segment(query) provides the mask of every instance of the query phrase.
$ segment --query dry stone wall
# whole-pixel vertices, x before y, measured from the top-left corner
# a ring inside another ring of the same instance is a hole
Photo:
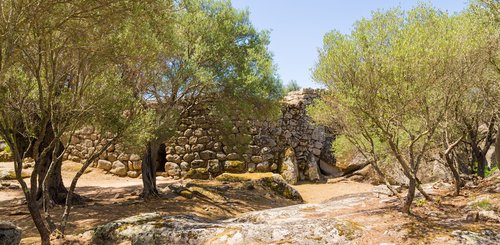
[[[213,178],[225,172],[234,173],[257,172],[285,172],[289,181],[305,180],[318,181],[321,177],[320,165],[327,165],[334,168],[334,159],[330,151],[333,136],[326,127],[314,125],[306,112],[306,107],[319,97],[319,91],[311,89],[291,92],[284,98],[281,118],[275,122],[263,121],[244,121],[234,118],[228,122],[223,122],[211,115],[209,110],[200,106],[190,111],[186,117],[182,119],[182,123],[176,137],[166,143],[165,174],[176,178],[183,177],[205,179]],[[94,165],[118,175],[134,177],[139,176],[141,161],[139,155],[127,153],[121,144],[115,144],[107,150]],[[89,157],[90,152],[101,147],[106,142],[91,128],[84,128],[77,133],[68,149],[67,159],[81,161]]]
[[[141,172],[142,161],[139,155],[130,152],[126,150],[123,144],[119,143],[115,144],[111,144],[106,151],[102,153],[99,157],[91,166],[100,168],[122,177],[126,176],[135,178],[139,176]],[[72,137],[69,145],[63,158],[77,162],[85,162],[93,153],[101,150],[104,145],[109,141],[92,127],[85,127],[80,130],[76,131]]]

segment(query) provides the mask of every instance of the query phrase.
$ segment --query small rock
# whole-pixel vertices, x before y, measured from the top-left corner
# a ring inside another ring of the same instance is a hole
[[[127,174],[128,177],[133,178],[137,178],[140,174],[140,172],[136,171],[128,171]]]
[[[114,199],[119,199],[124,197],[123,193],[117,193],[114,197]]]
[[[0,221],[0,244],[16,245],[20,243],[22,234],[22,230],[18,227],[12,223],[5,221]]]

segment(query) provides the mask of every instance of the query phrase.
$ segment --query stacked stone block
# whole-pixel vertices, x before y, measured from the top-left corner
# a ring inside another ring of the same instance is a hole
[[[325,127],[314,125],[306,112],[306,107],[319,97],[319,90],[304,89],[289,93],[282,102],[282,117],[276,121],[244,121],[236,117],[226,121],[213,115],[206,105],[199,105],[190,110],[187,116],[181,119],[181,124],[174,138],[166,143],[166,155],[165,174],[176,178],[183,177],[205,179],[213,178],[225,172],[235,173],[256,172],[279,172],[281,168],[285,150],[291,148],[294,152],[299,175],[297,180],[320,180],[319,161],[326,161],[334,165],[330,151],[332,136]],[[138,155],[127,153],[122,144],[115,144],[99,157],[94,166],[101,168],[121,176],[138,177],[141,167],[141,160]],[[89,157],[90,153],[106,143],[106,139],[101,140],[101,136],[91,128],[84,128],[75,134],[68,149],[67,158],[74,161],[83,161]]]
[[[126,151],[124,145],[120,143],[112,144],[93,162],[92,166],[105,170],[122,177],[126,176],[135,178],[139,176],[141,172],[142,161],[139,155],[131,153]],[[105,144],[110,140],[104,137],[92,127],[84,127],[84,128],[75,132],[72,137],[69,145],[66,151],[64,158],[72,161],[84,163],[88,159],[96,152],[99,152]]]

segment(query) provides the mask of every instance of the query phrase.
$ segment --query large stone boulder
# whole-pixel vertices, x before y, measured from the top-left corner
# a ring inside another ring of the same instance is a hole
[[[345,174],[348,174],[363,168],[370,163],[368,161],[361,153],[357,153],[352,159],[345,161],[337,161],[336,166],[339,169]]]
[[[16,174],[14,170],[12,169],[0,169],[0,180],[16,180]],[[21,173],[22,178],[27,178],[31,176],[31,172],[25,171],[27,170],[22,170]]]
[[[20,243],[21,239],[22,231],[20,228],[13,224],[9,222],[5,221],[0,221],[0,245],[16,245]]]
[[[292,184],[292,185],[297,183],[298,179],[299,172],[298,168],[297,161],[293,148],[289,147],[285,151],[284,157],[281,166],[280,173],[283,178],[287,183]]]
[[[337,167],[333,164],[331,164],[323,160],[320,160],[320,164],[319,165],[320,169],[324,174],[329,176],[332,177],[339,177],[343,175],[343,172]]]
[[[364,229],[357,224],[336,218],[330,207],[324,204],[303,204],[286,207],[246,213],[237,218],[220,221],[207,220],[199,217],[189,215],[169,216],[158,213],[147,213],[119,220],[101,226],[83,235],[92,238],[93,244],[117,244],[121,243],[142,244],[347,244],[354,239],[359,238]]]
[[[114,162],[113,161],[112,168],[109,172],[118,176],[123,177],[127,176],[128,169],[126,165],[120,161],[119,160]]]
[[[170,176],[176,176],[180,175],[181,170],[178,164],[177,164],[173,162],[169,162],[165,163],[165,172]]]
[[[97,168],[102,169],[106,171],[110,171],[111,170],[113,165],[110,161],[104,160],[98,160],[97,167]]]

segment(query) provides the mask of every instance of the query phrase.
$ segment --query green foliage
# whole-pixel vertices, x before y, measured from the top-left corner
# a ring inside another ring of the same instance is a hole
[[[485,173],[485,177],[488,177],[495,173],[497,170],[498,172],[498,166],[494,166],[494,167],[490,169],[488,168],[486,168]]]
[[[288,94],[289,92],[296,91],[300,90],[301,88],[297,81],[295,80],[291,80],[290,82],[283,86],[283,94]]]
[[[332,145],[332,151],[333,151],[336,158],[337,159],[341,161],[346,161],[350,160],[354,156],[357,151],[356,147],[349,141],[345,135],[341,135],[337,137],[336,138]]]
[[[329,125],[341,134],[372,162],[383,162],[389,152],[402,169],[405,175],[413,183],[420,167],[432,150],[445,145],[443,152],[450,142],[468,133],[470,145],[479,144],[479,138],[474,132],[482,124],[486,123],[498,113],[500,97],[499,48],[498,37],[500,33],[497,18],[491,18],[498,10],[498,5],[490,1],[482,1],[490,3],[473,5],[467,11],[452,16],[425,4],[420,4],[407,12],[397,8],[382,12],[374,12],[370,19],[359,20],[349,35],[334,31],[325,34],[323,47],[319,52],[319,59],[314,69],[313,78],[327,88],[322,100],[309,108],[310,115],[318,122]],[[344,140],[337,143],[341,154],[347,148]],[[409,212],[410,203],[406,203],[404,212]],[[446,135],[447,139],[443,141],[440,135]]]
[[[236,117],[243,121],[247,119],[277,117],[279,113],[278,101],[281,97],[281,84],[277,76],[270,52],[267,48],[269,37],[267,31],[259,32],[251,24],[248,12],[235,10],[228,1],[192,0],[174,1],[173,9],[171,33],[161,33],[160,37],[152,36],[158,40],[152,42],[151,56],[157,57],[153,64],[145,67],[145,83],[141,91],[142,97],[147,104],[153,103],[157,106],[145,108],[149,115],[143,119],[146,126],[142,131],[143,139],[149,140],[164,141],[171,137],[179,127],[181,117],[192,106],[202,106],[209,110],[215,118],[220,118],[220,124],[213,125],[220,129],[229,131],[232,127],[229,122]],[[161,43],[158,50],[155,43]]]
[[[426,205],[428,203],[426,199],[419,198],[419,200],[418,198],[415,202],[415,205],[418,207],[422,207]]]
[[[12,152],[9,146],[7,145],[3,151],[4,152],[9,154],[13,153]]]
[[[474,209],[486,210],[486,211],[490,210],[494,207],[490,200],[488,199],[482,199],[480,200],[475,202],[470,206]]]

